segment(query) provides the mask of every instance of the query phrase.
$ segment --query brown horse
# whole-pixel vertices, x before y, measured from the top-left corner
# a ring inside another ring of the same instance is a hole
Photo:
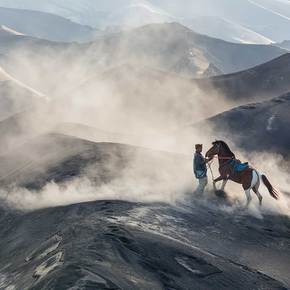
[[[219,168],[220,176],[214,180],[214,187],[216,190],[215,184],[219,181],[223,181],[222,185],[221,190],[225,190],[224,189],[228,180],[231,180],[237,183],[242,184],[244,190],[247,198],[247,202],[246,206],[249,206],[251,199],[251,188],[255,193],[259,200],[259,204],[262,205],[262,200],[263,198],[259,191],[260,180],[262,180],[269,192],[272,197],[277,200],[278,198],[278,193],[273,187],[266,176],[258,173],[258,171],[253,168],[249,167],[239,172],[235,172],[232,162],[236,160],[234,153],[230,150],[229,146],[223,141],[216,141],[212,143],[212,148],[210,148],[206,154],[206,157],[211,161],[217,154],[219,162]]]

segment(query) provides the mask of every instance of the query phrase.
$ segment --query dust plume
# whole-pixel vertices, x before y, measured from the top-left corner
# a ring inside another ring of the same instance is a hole
[[[39,40],[32,44],[25,41],[22,46],[15,46],[1,61],[6,70],[16,78],[45,95],[50,101],[35,106],[31,98],[31,108],[14,118],[5,121],[0,124],[0,131],[4,131],[0,154],[5,157],[9,148],[10,159],[2,169],[4,177],[11,172],[12,177],[24,174],[28,179],[50,170],[57,170],[61,162],[72,157],[87,149],[87,144],[80,144],[75,150],[73,146],[78,140],[72,140],[67,146],[56,146],[55,141],[41,142],[37,146],[30,140],[36,140],[47,133],[59,133],[97,142],[109,142],[120,143],[162,151],[152,151],[150,155],[134,154],[128,156],[125,164],[116,177],[102,183],[94,182],[96,178],[102,178],[98,162],[81,171],[82,176],[57,184],[52,181],[39,190],[29,190],[16,184],[12,190],[1,192],[1,197],[6,199],[8,204],[23,209],[33,209],[101,199],[123,199],[133,201],[156,202],[168,202],[173,203],[188,193],[192,193],[196,182],[192,175],[192,152],[194,143],[203,143],[206,149],[216,137],[204,132],[195,132],[179,133],[187,126],[233,107],[235,104],[212,90],[210,95],[198,88],[193,80],[184,74],[177,74],[169,65],[169,57],[174,58],[174,52],[167,52],[160,43],[150,43],[150,34],[138,34],[138,41],[132,43],[133,31],[105,37],[102,41],[86,44],[60,44]],[[272,172],[274,167],[264,163],[265,159],[258,154],[254,158],[263,170],[269,170],[269,175],[274,181],[286,188],[288,183],[279,170]],[[203,54],[194,65],[197,76],[201,67],[207,66],[206,58]],[[106,170],[114,172],[115,160],[108,164]],[[176,30],[163,37],[174,38]],[[16,170],[25,167],[25,174]],[[270,160],[276,165],[274,158]],[[168,156],[163,158],[155,155]]]

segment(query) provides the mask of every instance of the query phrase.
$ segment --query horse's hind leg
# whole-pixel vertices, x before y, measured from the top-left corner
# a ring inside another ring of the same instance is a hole
[[[259,200],[259,204],[261,207],[262,203],[263,198],[258,189],[259,187],[260,186],[255,186],[254,185],[253,190],[257,196]]]
[[[260,179],[259,175],[257,171],[254,171],[253,174],[255,173],[256,175],[257,181],[255,185],[253,186],[253,190],[257,196],[259,200],[259,204],[261,207],[263,198],[259,191],[260,183]]]
[[[246,191],[245,189],[245,192],[247,200],[246,207],[248,207],[252,199],[251,194],[251,189],[247,189]]]

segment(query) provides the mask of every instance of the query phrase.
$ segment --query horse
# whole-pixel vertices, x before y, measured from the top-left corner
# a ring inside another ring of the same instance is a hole
[[[236,161],[235,154],[231,150],[227,144],[223,141],[216,141],[211,144],[213,145],[206,153],[206,157],[208,161],[211,161],[217,154],[219,162],[219,170],[220,176],[214,180],[214,188],[216,191],[216,182],[223,181],[221,189],[223,192],[228,180],[230,180],[240,184],[242,184],[247,200],[246,207],[248,207],[252,199],[251,194],[252,189],[257,196],[261,207],[263,198],[259,191],[261,181],[264,183],[268,190],[270,195],[276,200],[280,197],[278,193],[271,184],[268,179],[264,174],[260,174],[257,170],[249,166],[245,169],[236,173],[231,162]]]

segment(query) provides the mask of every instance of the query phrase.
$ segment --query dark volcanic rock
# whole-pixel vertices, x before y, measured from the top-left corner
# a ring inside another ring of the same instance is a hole
[[[271,227],[267,221],[267,231],[262,230],[264,222],[251,218],[251,227],[249,217],[233,220],[232,217],[217,211],[206,209],[199,206],[198,213],[184,213],[167,206],[149,206],[124,202],[100,201],[56,208],[46,209],[24,214],[16,214],[8,219],[1,213],[0,243],[1,249],[0,255],[1,287],[13,286],[17,289],[120,289],[234,289],[286,289],[280,282],[261,273],[259,267],[265,269],[272,264],[283,250],[284,255],[289,255],[288,237],[282,235],[290,221],[274,218],[280,226],[274,230],[284,242],[283,246],[275,246],[276,237],[270,234]],[[247,262],[251,267],[238,263],[247,257],[243,255],[237,258],[237,262],[233,262],[230,258],[252,248],[250,243],[254,243],[257,251],[263,250],[265,256],[272,255],[272,259],[262,266],[255,268],[259,263],[251,256]],[[213,230],[211,225],[214,220],[223,222]],[[288,265],[280,258],[281,266],[286,267],[282,273],[287,273]],[[269,254],[262,247],[267,247],[273,243]],[[207,243],[203,242],[204,238],[202,232],[207,232]],[[228,252],[225,256],[220,255],[222,251]],[[202,231],[196,236],[195,230]],[[221,251],[221,241],[225,246]],[[166,219],[169,214],[173,219]],[[285,282],[290,277],[284,276]],[[216,234],[220,229],[221,235]],[[227,225],[227,234],[224,232]]]

